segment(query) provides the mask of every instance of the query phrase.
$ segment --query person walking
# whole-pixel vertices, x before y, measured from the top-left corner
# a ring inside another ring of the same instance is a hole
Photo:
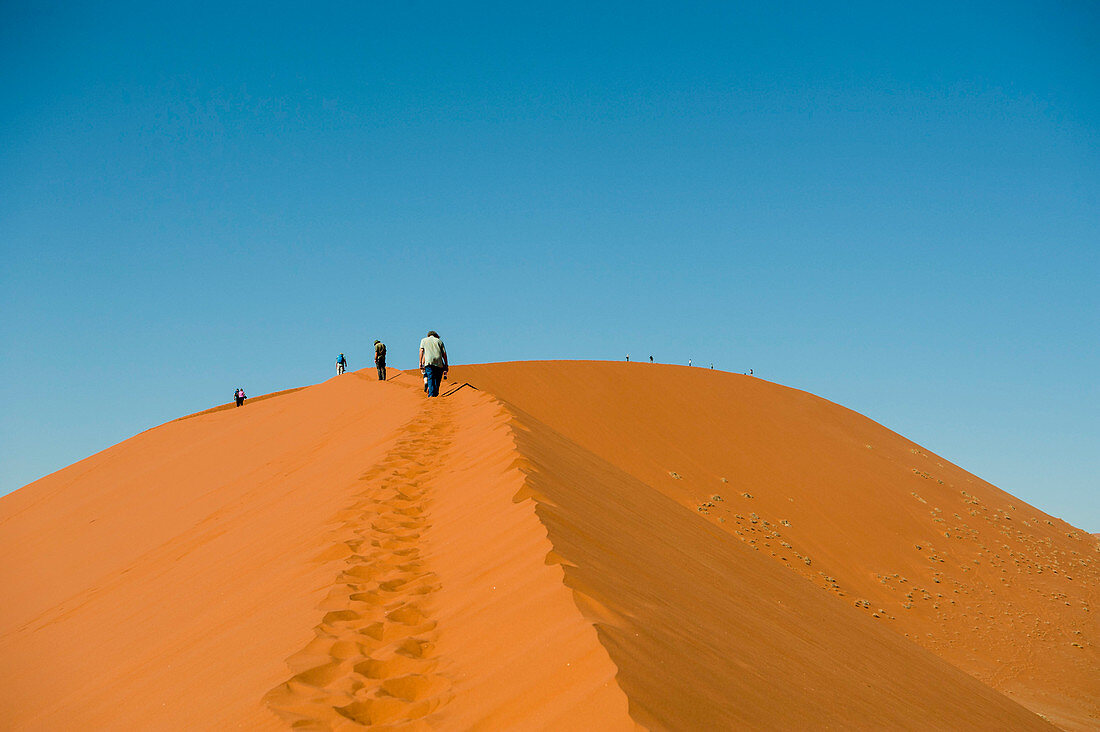
[[[435,331],[429,331],[426,337],[421,340],[419,351],[419,364],[424,373],[426,384],[426,389],[429,397],[438,397],[440,382],[445,376],[448,370],[447,354],[443,343]]]
[[[375,358],[378,380],[385,381],[387,377],[386,366],[386,345],[377,339],[374,343],[375,349]]]
[[[337,375],[343,374],[345,371],[347,366],[347,362],[345,356],[341,352],[336,360],[336,369]]]
[[[235,399],[236,407],[242,406],[246,398],[245,391],[239,387],[235,392]]]

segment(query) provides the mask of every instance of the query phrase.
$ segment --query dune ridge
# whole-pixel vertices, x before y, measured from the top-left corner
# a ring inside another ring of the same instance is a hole
[[[396,371],[385,384],[365,370],[252,401],[241,409],[213,408],[150,430],[0,499],[0,581],[16,590],[0,612],[0,726],[13,729],[173,729],[181,727],[466,729],[477,726],[532,729],[873,727],[935,729],[1050,728],[1040,715],[1068,730],[1096,727],[1096,628],[1088,605],[1094,600],[1096,540],[1040,513],[861,416],[802,392],[731,374],[639,364],[536,362],[454,367],[442,399],[424,400],[417,374]]]
[[[295,675],[264,696],[270,708],[293,725],[311,724],[329,726],[348,720],[365,725],[422,719],[448,700],[450,682],[435,672],[439,664],[432,652],[437,643],[436,623],[428,610],[430,594],[439,588],[437,576],[425,566],[419,540],[426,527],[426,487],[423,476],[439,465],[439,457],[453,438],[454,424],[437,410],[425,410],[400,429],[402,435],[379,463],[358,477],[370,487],[355,495],[356,500],[337,515],[341,523],[332,532],[332,549],[319,555],[324,559],[341,559],[344,563],[319,609],[325,613],[314,629],[315,638],[286,662]]]
[[[548,544],[532,510],[511,500],[523,484],[505,414],[496,400],[469,391],[450,401],[427,402],[421,412],[401,429],[387,456],[358,477],[364,488],[338,515],[322,558],[338,560],[340,568],[319,609],[323,614],[310,642],[286,661],[294,675],[264,696],[267,706],[292,725],[331,729],[354,724],[409,729],[466,729],[475,725],[556,729],[597,724],[601,729],[634,728],[626,713],[626,700],[614,682],[615,670],[590,627],[571,602],[558,573],[543,561]],[[419,382],[399,374],[392,383],[413,390]],[[471,476],[481,483],[477,494],[469,490]]]

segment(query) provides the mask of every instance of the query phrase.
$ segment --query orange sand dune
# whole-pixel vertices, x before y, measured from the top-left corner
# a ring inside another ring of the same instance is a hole
[[[7,729],[353,728],[368,725],[407,729],[822,728],[1049,729],[1038,713],[1067,729],[1098,725],[1097,627],[1088,610],[1096,590],[1095,539],[1044,515],[861,416],[809,395],[753,379],[697,369],[631,364],[555,362],[455,367],[444,399],[425,400],[414,372],[379,383],[366,370],[231,408],[217,408],[152,429],[0,499],[0,581],[8,591],[0,609],[0,727]]]
[[[1100,727],[1100,626],[1097,621],[1099,545],[1095,538],[1026,504],[862,416],[814,396],[757,379],[704,369],[647,364],[557,363],[493,364],[458,368],[453,375],[491,393],[541,427],[551,429],[602,458],[849,605],[1068,729]]]

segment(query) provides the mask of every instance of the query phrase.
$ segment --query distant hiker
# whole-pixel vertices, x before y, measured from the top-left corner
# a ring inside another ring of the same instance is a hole
[[[626,354],[626,362],[629,362],[630,360],[630,355],[628,354]]]
[[[386,345],[377,339],[374,343],[375,347],[375,358],[378,380],[385,381],[387,377],[386,366]]]
[[[692,365],[692,361],[693,360],[689,359],[688,366],[691,367]]]
[[[651,364],[652,363],[654,362],[654,358],[652,355],[648,357]]]
[[[753,374],[753,369],[752,371],[751,367],[748,375],[752,376]]]
[[[236,407],[242,406],[246,398],[245,391],[241,388],[239,386],[234,395]]]
[[[341,352],[336,360],[336,369],[337,375],[343,374],[345,371],[347,366],[347,362],[345,356]]]
[[[426,389],[429,397],[438,397],[441,380],[448,371],[448,365],[447,354],[443,343],[435,331],[429,331],[426,337],[421,340],[419,351],[419,364],[425,375]]]

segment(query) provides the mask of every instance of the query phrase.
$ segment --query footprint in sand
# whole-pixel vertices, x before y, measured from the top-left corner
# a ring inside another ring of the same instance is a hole
[[[314,629],[314,639],[286,661],[294,675],[265,695],[267,706],[294,728],[326,730],[347,727],[349,722],[360,725],[419,723],[450,699],[451,681],[437,671],[441,660],[433,655],[436,623],[428,611],[431,594],[439,584],[420,556],[420,539],[428,527],[424,499],[431,492],[429,477],[449,445],[452,431],[445,414],[433,411],[410,422],[383,462],[361,473],[360,480],[368,483],[352,505],[339,512],[332,546],[317,556],[314,561],[344,561],[319,609],[323,614]]]

